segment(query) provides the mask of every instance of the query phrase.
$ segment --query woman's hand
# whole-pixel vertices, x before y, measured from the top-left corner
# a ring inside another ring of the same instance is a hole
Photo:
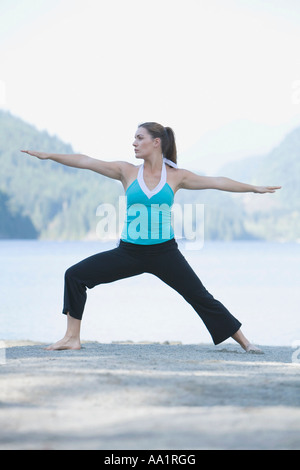
[[[264,194],[265,193],[275,193],[277,189],[281,189],[281,186],[255,186],[253,192],[256,193]]]
[[[29,155],[31,155],[43,160],[48,159],[49,159],[50,155],[48,153],[42,152],[33,151],[27,150],[21,150],[21,152],[26,153]]]

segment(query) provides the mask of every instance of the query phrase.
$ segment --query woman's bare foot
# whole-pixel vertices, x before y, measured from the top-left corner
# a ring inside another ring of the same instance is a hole
[[[235,341],[237,341],[240,345],[247,353],[256,354],[264,354],[264,352],[260,349],[249,342],[249,341],[243,334],[240,328],[232,337]]]
[[[249,342],[248,346],[247,346],[244,348],[247,353],[256,354],[264,354],[264,353],[261,349],[250,343]]]
[[[67,330],[65,335],[63,339],[44,349],[49,350],[80,350],[81,348],[80,337],[80,333],[81,321],[72,317],[67,312]]]
[[[44,349],[46,350],[80,350],[81,348],[80,340],[78,338],[70,337],[64,337],[63,339],[51,345]]]

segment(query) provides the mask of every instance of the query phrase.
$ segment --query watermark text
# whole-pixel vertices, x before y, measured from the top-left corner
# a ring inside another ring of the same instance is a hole
[[[5,106],[6,102],[6,85],[4,81],[0,79],[0,106]]]
[[[174,232],[174,238],[185,240],[185,250],[198,250],[204,247],[204,204],[174,204],[171,209],[166,203],[146,205],[140,204],[134,204],[129,207],[126,215],[126,196],[120,196],[117,205],[105,203],[98,206],[96,212],[96,216],[100,218],[96,227],[96,234],[98,239],[103,240],[112,240],[120,237],[133,240],[137,242],[151,238],[151,240],[167,240],[171,238]]]
[[[300,104],[300,79],[296,80],[295,79],[292,83],[292,93],[291,98],[292,104],[296,105]]]
[[[300,365],[300,340],[294,340],[292,344],[292,348],[295,349],[295,350],[292,355],[292,363]]]

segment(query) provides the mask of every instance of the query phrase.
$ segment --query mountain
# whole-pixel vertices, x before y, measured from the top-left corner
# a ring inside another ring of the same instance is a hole
[[[17,210],[11,210],[9,207],[9,200],[8,196],[4,193],[0,191],[0,239],[9,239],[16,238],[31,239],[37,237],[37,232],[34,227],[32,222],[28,216],[24,216]]]
[[[242,159],[252,156],[266,155],[275,147],[280,144],[285,137],[291,130],[299,125],[299,116],[290,122],[285,124],[272,126],[260,123],[256,123],[249,120],[243,119],[230,122],[223,126],[209,131],[202,135],[200,139],[187,150],[184,154],[184,160],[191,170],[199,168],[207,174],[218,174],[219,170],[226,162],[231,161],[237,163]]]
[[[272,239],[286,241],[300,241],[300,188],[298,180],[300,175],[300,128],[298,127],[289,133],[284,140],[265,156],[248,158],[241,161],[228,164],[223,167],[220,172],[234,179],[251,183],[257,185],[279,185],[283,187],[275,194],[261,196],[256,194],[249,205],[249,195],[245,195],[240,199],[245,211],[246,221],[245,226],[253,235],[267,239]]]
[[[95,217],[97,206],[104,202],[115,204],[121,191],[120,183],[92,172],[67,167],[48,160],[42,161],[20,152],[20,149],[29,149],[57,153],[74,153],[71,145],[64,143],[55,136],[51,136],[45,131],[39,131],[33,126],[7,112],[0,111],[0,163],[1,167],[0,180],[0,238],[20,238],[79,239],[87,236],[90,232],[95,233],[97,221]]]

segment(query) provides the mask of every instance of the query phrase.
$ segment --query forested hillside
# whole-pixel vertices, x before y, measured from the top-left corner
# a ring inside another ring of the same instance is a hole
[[[249,158],[237,163],[228,165],[221,170],[235,179],[243,180],[253,184],[279,185],[283,188],[274,195],[266,195],[263,197],[256,196],[249,204],[249,197],[245,196],[241,198],[245,211],[245,227],[255,236],[265,239],[287,241],[300,241],[300,188],[299,184],[300,168],[300,128],[296,128],[286,136],[282,143],[272,150],[268,155],[261,157]]]
[[[73,148],[56,137],[39,130],[9,113],[0,110],[0,238],[81,239],[89,237],[96,238],[96,227],[99,220],[96,215],[96,209],[100,204],[109,203],[118,208],[119,196],[124,194],[120,183],[89,171],[70,168],[51,161],[41,161],[20,152],[20,149],[29,149],[59,153],[74,153]],[[180,191],[176,194],[175,202],[180,204],[195,203],[205,204],[205,239],[210,240],[225,240],[258,239],[290,241],[300,240],[300,204],[298,178],[300,167],[299,153],[300,143],[300,129],[296,129],[275,149],[269,155],[247,159],[227,166],[220,171],[220,175],[259,185],[282,185],[283,189],[274,195],[234,194],[217,191]]]
[[[0,238],[29,238],[66,239],[80,239],[84,237],[90,232],[95,231],[97,221],[95,216],[97,206],[103,202],[116,203],[121,192],[120,183],[103,177],[98,174],[85,170],[80,170],[64,166],[51,161],[42,161],[20,152],[20,149],[30,149],[60,153],[74,153],[71,146],[62,142],[56,137],[51,136],[46,132],[40,132],[32,126],[13,116],[8,113],[0,111],[0,163],[1,167],[0,180],[0,207],[1,213]],[[9,230],[7,226],[9,220]]]

